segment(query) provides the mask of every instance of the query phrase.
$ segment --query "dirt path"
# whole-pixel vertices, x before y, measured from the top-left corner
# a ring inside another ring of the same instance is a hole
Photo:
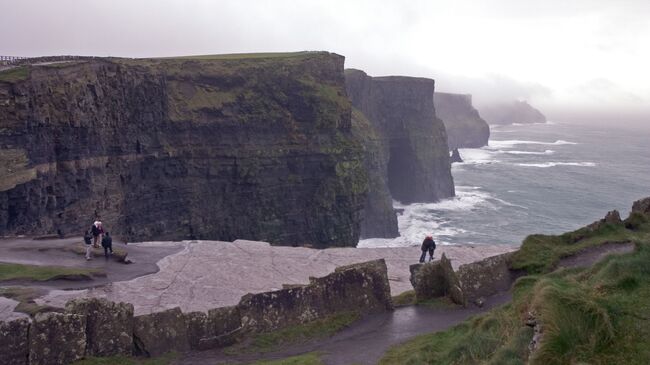
[[[276,352],[261,354],[257,353],[234,356],[228,356],[220,350],[187,353],[174,363],[179,365],[202,364],[244,364],[262,359],[267,360],[279,359],[316,351],[322,354],[323,362],[327,365],[343,365],[356,364],[369,365],[376,364],[387,350],[392,346],[405,341],[417,335],[442,331],[460,323],[472,316],[511,301],[511,292],[502,292],[487,298],[485,305],[481,308],[472,305],[467,308],[436,309],[424,307],[412,306],[399,308],[392,312],[386,312],[360,320],[348,328],[326,339],[322,339],[280,350]],[[585,250],[574,256],[563,259],[557,268],[578,267],[588,267],[608,255],[631,252],[635,249],[632,243],[613,243]]]

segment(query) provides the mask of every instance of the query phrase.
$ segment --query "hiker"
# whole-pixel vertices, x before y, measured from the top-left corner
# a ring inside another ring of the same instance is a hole
[[[424,263],[425,262],[427,251],[429,254],[429,261],[433,261],[433,256],[436,246],[435,241],[433,240],[431,235],[427,235],[422,244],[421,249],[422,253],[419,261],[420,263]]]
[[[113,254],[112,247],[112,238],[109,234],[109,232],[105,232],[104,236],[102,239],[101,244],[104,249],[105,257],[107,259],[108,259],[109,253],[109,251],[111,256]]]
[[[87,229],[84,234],[84,241],[86,248],[86,252],[85,256],[86,260],[91,260],[92,250],[92,236],[91,234]]]
[[[95,222],[91,227],[91,232],[94,239],[93,244],[93,245],[95,248],[99,248],[99,242],[100,230],[97,224],[96,223],[98,222]]]

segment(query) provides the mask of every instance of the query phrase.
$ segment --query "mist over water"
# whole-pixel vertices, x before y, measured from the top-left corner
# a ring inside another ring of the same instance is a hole
[[[518,245],[527,235],[535,233],[556,234],[576,229],[603,217],[608,210],[617,209],[625,219],[633,201],[650,195],[650,129],[620,128],[599,123],[592,126],[556,122],[539,124],[491,126],[491,138],[488,146],[478,149],[461,149],[460,153],[465,162],[451,166],[456,188],[456,197],[439,202],[405,205],[395,202],[395,207],[404,211],[398,218],[401,237],[394,239],[367,239],[359,242],[359,247],[402,246],[420,244],[426,233],[432,233],[439,244],[501,244]]]

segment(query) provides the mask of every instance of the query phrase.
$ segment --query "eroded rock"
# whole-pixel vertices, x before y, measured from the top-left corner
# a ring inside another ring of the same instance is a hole
[[[134,317],[134,341],[136,354],[148,356],[159,356],[170,351],[186,351],[190,349],[190,345],[186,318],[178,307],[165,311]]]
[[[481,297],[487,297],[501,291],[504,291],[509,289],[516,276],[508,267],[508,263],[511,253],[493,256],[470,264],[461,265],[456,273],[466,300],[472,302]]]
[[[75,314],[48,312],[50,313],[37,314],[34,319],[29,330],[29,365],[66,365],[71,363],[84,357],[86,346],[86,316]]]
[[[110,302],[105,299],[94,298],[70,300],[66,305],[67,312],[86,316],[86,337],[87,343],[86,350],[86,354],[90,356],[96,356],[131,355],[133,346],[133,315],[134,309],[132,304]]]
[[[415,290],[417,300],[421,301],[438,297],[449,296],[452,301],[458,304],[465,304],[465,299],[460,284],[452,267],[451,262],[444,253],[440,260],[422,264],[415,264],[410,266],[411,275],[410,280]]]
[[[7,365],[25,365],[28,363],[29,347],[29,339],[28,335],[30,323],[29,319],[25,318],[21,318],[6,322],[0,322],[0,364]]]
[[[646,197],[648,198],[641,199],[634,202],[632,208],[632,212],[636,212],[647,215],[650,215],[650,197]]]
[[[383,259],[374,261],[337,268],[334,273],[321,278],[312,278],[311,283],[301,288],[285,289],[266,293],[246,295],[238,305],[242,325],[246,331],[264,332],[284,327],[308,322],[341,312],[352,311],[364,314],[393,309],[385,261]]]

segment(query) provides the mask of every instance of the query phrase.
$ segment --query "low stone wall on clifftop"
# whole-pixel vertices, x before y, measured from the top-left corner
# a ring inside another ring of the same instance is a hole
[[[44,364],[54,365],[67,364],[87,356],[139,355],[157,356],[169,351],[183,351],[206,349],[227,346],[255,333],[266,332],[325,318],[338,313],[354,311],[362,315],[393,309],[386,265],[383,259],[341,267],[325,277],[312,279],[310,284],[276,291],[244,296],[238,305],[233,307],[217,308],[204,312],[183,313],[179,308],[134,317],[132,304],[110,302],[104,299],[79,299],[68,302],[65,313],[47,313],[37,315],[31,322],[24,318],[8,322],[0,322],[0,364],[7,365]]]

